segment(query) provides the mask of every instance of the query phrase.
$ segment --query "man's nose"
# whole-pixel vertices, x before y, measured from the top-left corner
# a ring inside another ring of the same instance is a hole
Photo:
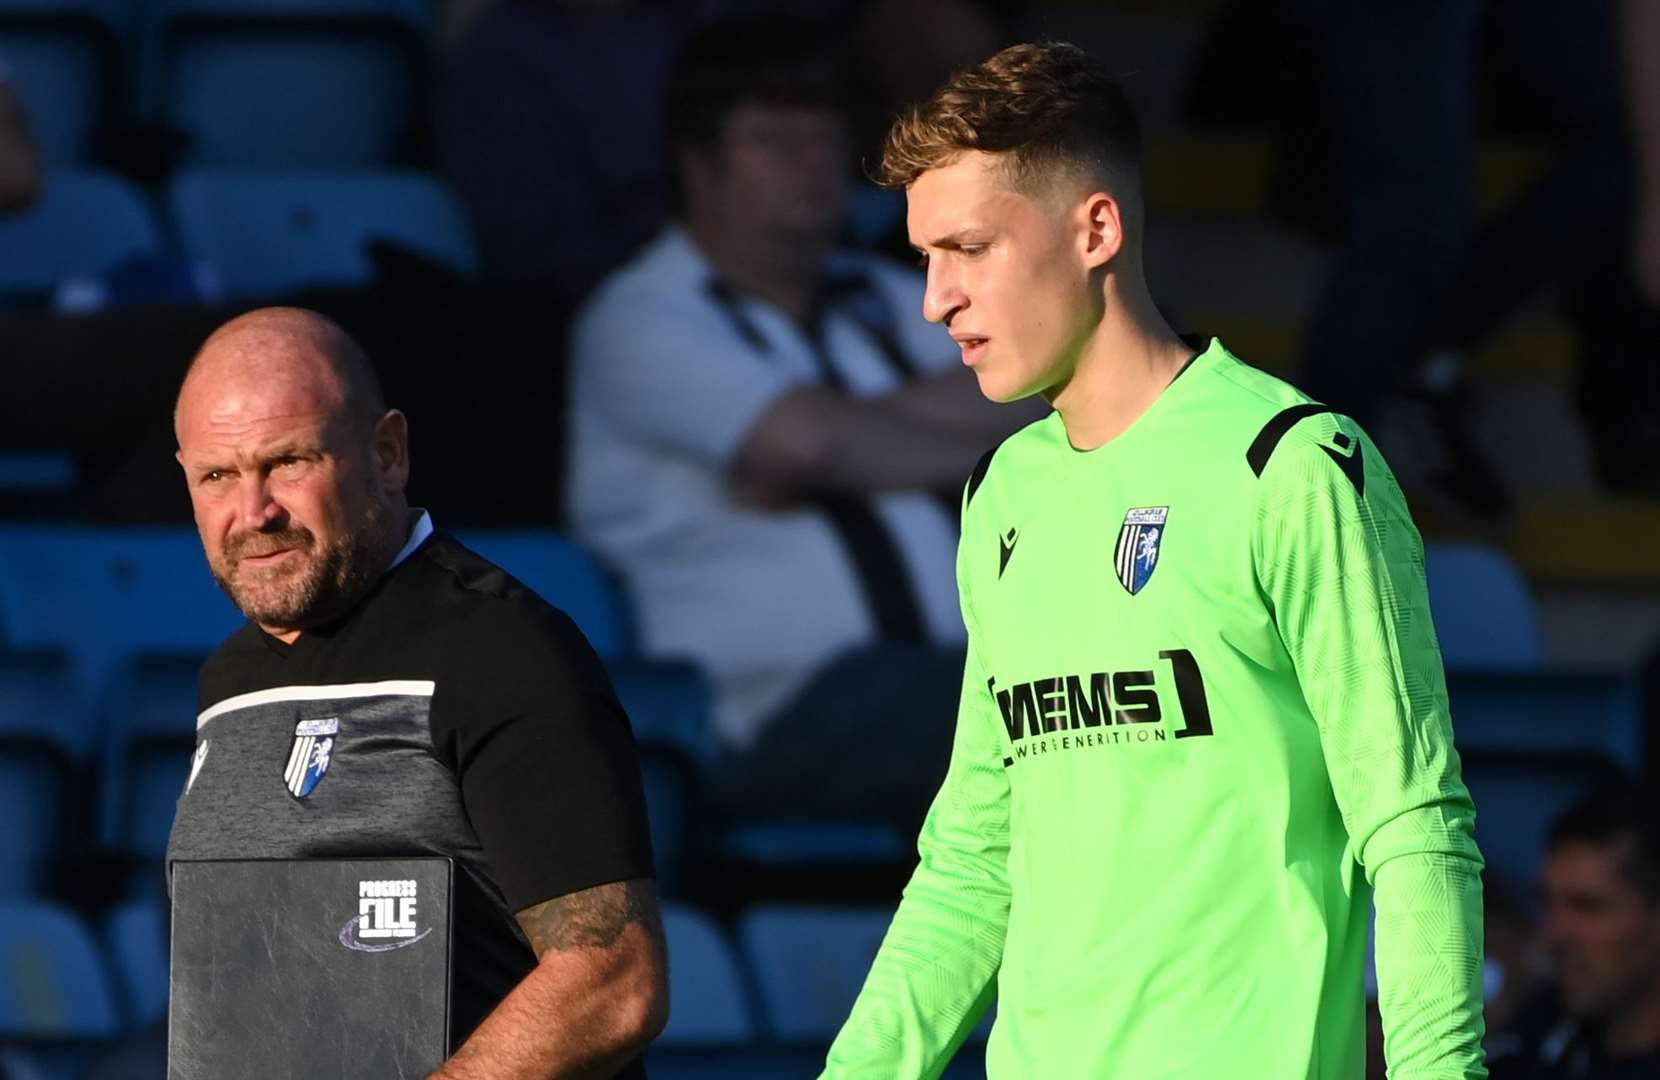
[[[267,478],[250,470],[241,480],[238,509],[241,525],[248,529],[264,529],[282,514],[282,508],[273,498]]]
[[[927,321],[949,325],[956,312],[967,304],[966,296],[955,282],[946,280],[944,275],[931,265],[928,272],[923,309],[923,313]]]

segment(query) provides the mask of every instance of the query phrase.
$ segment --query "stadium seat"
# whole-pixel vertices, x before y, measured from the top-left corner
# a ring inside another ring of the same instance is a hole
[[[103,779],[101,836],[107,848],[132,858],[140,886],[161,887],[161,862],[193,752],[198,701],[197,679],[203,657],[142,657],[119,675],[104,701]]]
[[[356,3],[197,3],[168,5],[154,34],[162,124],[182,135],[184,165],[336,169],[389,167],[414,161],[415,136],[426,107],[428,77],[424,39],[399,5]]]
[[[19,648],[60,648],[69,652],[88,695],[101,696],[124,664],[141,654],[206,655],[243,622],[239,613],[211,581],[197,534],[188,528],[150,527],[97,528],[74,526],[0,526],[0,640]]]
[[[1448,673],[1449,698],[1456,742],[1460,752],[1491,751],[1602,755],[1632,770],[1642,769],[1645,751],[1641,688],[1635,676],[1605,673],[1463,671],[1451,668]]]
[[[892,910],[872,908],[832,908],[763,905],[750,909],[741,916],[737,933],[759,989],[769,1032],[774,1039],[828,1044],[846,1018],[891,920]]]
[[[103,933],[106,950],[112,959],[122,1003],[122,1011],[128,1026],[147,1024],[166,1015],[168,1002],[169,961],[167,911],[163,899],[152,898],[128,902],[112,910],[105,919]]]
[[[0,1077],[4,1077],[8,1080],[50,1080],[45,1069],[22,1051],[0,1047]]]
[[[406,248],[468,274],[476,271],[477,257],[466,221],[449,190],[437,179],[420,173],[385,171],[331,172],[325,171],[188,170],[177,176],[168,189],[168,208],[187,254],[212,266],[227,294],[266,297],[309,285],[357,286],[369,284],[375,275],[370,246],[376,242]]]
[[[0,0],[0,64],[19,98],[41,157],[48,167],[95,165],[103,156],[105,132],[113,120],[122,80],[121,38],[127,21],[119,0]]]
[[[876,822],[823,820],[739,821],[728,827],[721,836],[720,847],[724,855],[738,862],[781,867],[798,867],[829,864],[893,862],[909,858],[913,844],[891,826]]]
[[[70,665],[60,653],[0,653],[0,823],[0,897],[18,898],[40,890],[45,884],[45,867],[68,840],[73,829],[71,807],[78,767],[89,748],[93,735],[85,705],[76,687]]]
[[[47,292],[66,278],[101,274],[132,257],[159,252],[163,244],[155,216],[135,188],[112,174],[67,169],[50,173],[39,201],[22,215],[0,218],[0,292]]]
[[[28,1042],[32,1055],[50,1075],[75,1076],[120,1029],[106,972],[91,936],[73,916],[60,908],[33,902],[0,902],[0,1043],[12,1041]]]
[[[596,651],[608,660],[631,652],[625,606],[619,589],[592,553],[551,530],[467,530],[457,535],[461,542],[481,556],[499,566],[545,600],[564,611],[575,621]]]
[[[753,1041],[758,1033],[747,1003],[743,980],[734,952],[720,929],[705,915],[695,909],[673,902],[663,905],[662,918],[670,956],[670,996],[673,1006],[667,1027],[654,1045],[677,1048],[739,1045]]]
[[[636,739],[642,744],[672,749],[694,763],[705,762],[715,747],[715,738],[709,727],[709,687],[701,672],[689,662],[653,661],[641,657],[606,657],[607,668],[622,705],[630,718]]]
[[[1541,636],[1534,602],[1519,569],[1500,551],[1482,544],[1445,542],[1426,545],[1425,558],[1431,606],[1444,661],[1448,668],[1493,669],[1531,669],[1539,667],[1542,655]]]
[[[1476,807],[1476,839],[1490,871],[1511,882],[1529,886],[1538,880],[1547,832],[1553,820],[1575,800],[1617,773],[1613,762],[1599,755],[1587,754],[1465,751],[1461,754],[1464,778]]]

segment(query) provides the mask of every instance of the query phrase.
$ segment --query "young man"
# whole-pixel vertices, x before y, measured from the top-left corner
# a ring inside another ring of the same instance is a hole
[[[1185,345],[1160,318],[1143,279],[1137,124],[1120,90],[1071,45],[1016,45],[960,75],[894,126],[883,158],[884,181],[908,189],[910,238],[929,262],[925,315],[947,326],[986,396],[1003,402],[1042,394],[1056,410],[983,457],[964,490],[958,585],[970,641],[951,767],[920,836],[920,861],[858,1002],[828,1057],[827,1077],[936,1076],[996,994],[989,1077],[1349,1079],[1363,1075],[1363,956],[1375,892],[1381,1006],[1392,1078],[1482,1078],[1480,857],[1473,839],[1474,809],[1460,777],[1417,534],[1391,473],[1357,425],[1235,358],[1217,341]]]

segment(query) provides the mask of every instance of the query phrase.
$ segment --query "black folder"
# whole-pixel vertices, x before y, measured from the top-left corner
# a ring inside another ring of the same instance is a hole
[[[450,1045],[454,867],[448,858],[209,861],[174,862],[168,1051],[168,1080],[394,1080],[423,1078],[444,1060]]]

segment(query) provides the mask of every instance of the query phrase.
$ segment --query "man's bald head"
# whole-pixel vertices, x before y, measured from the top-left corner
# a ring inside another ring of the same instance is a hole
[[[223,324],[210,335],[195,355],[182,383],[175,407],[176,429],[186,407],[204,392],[213,398],[248,385],[283,385],[299,399],[312,402],[318,409],[372,423],[387,411],[384,396],[370,360],[355,340],[335,322],[316,312],[300,308],[272,307],[250,311]]]
[[[175,412],[178,454],[211,570],[238,606],[269,632],[287,639],[350,608],[385,570],[407,535],[408,427],[402,413],[386,409],[378,382],[361,348],[338,325],[311,311],[272,307],[245,314],[216,330],[198,351],[181,386]]]

